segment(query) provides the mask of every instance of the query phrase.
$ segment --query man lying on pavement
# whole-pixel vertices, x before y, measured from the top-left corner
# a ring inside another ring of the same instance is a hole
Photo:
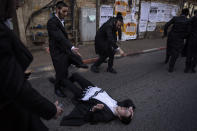
[[[123,123],[125,124],[129,124],[133,118],[135,106],[132,100],[128,99],[121,102],[118,102],[110,97],[103,89],[99,88],[94,85],[89,81],[83,77],[76,73],[74,73],[70,78],[70,88],[69,88],[73,93],[78,101],[78,103],[71,113],[63,118],[60,124],[62,126],[79,126],[88,123],[95,124],[99,122],[108,122],[117,118]],[[76,82],[82,87],[80,88],[79,88],[73,83]]]

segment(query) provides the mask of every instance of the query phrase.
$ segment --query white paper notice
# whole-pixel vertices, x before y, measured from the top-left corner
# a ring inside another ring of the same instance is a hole
[[[113,17],[113,7],[111,6],[106,5],[102,5],[100,8],[100,22],[99,26],[101,27],[108,19],[109,21],[109,18]]]
[[[152,22],[149,22],[147,27],[147,31],[154,31],[156,28],[156,23]]]
[[[146,32],[147,26],[148,21],[146,20],[140,20],[139,25],[139,32]]]
[[[143,20],[148,20],[149,16],[150,8],[150,2],[142,2],[141,5],[141,10],[140,19]]]

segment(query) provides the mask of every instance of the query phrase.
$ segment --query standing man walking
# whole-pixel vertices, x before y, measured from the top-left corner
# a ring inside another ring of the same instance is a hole
[[[186,66],[184,72],[187,73],[191,70],[192,73],[195,73],[196,72],[195,69],[197,62],[197,10],[195,10],[194,13],[194,15],[189,21],[190,24],[189,27],[190,34],[187,41],[188,41],[187,49],[185,50],[187,50],[186,53],[187,51],[186,56]]]
[[[56,73],[55,92],[55,94],[61,97],[66,97],[61,87],[61,86],[65,86],[67,85],[68,69],[71,64],[73,64],[77,66],[78,67],[84,68],[88,68],[88,66],[84,64],[83,64],[82,60],[78,51],[79,49],[73,46],[69,39],[68,40],[68,36],[64,26],[65,25],[64,20],[64,19],[67,15],[68,10],[68,6],[62,1],[58,1],[56,5],[56,12],[54,16],[49,20],[47,24],[47,28],[49,36],[49,44],[50,52],[53,63]]]
[[[187,9],[183,9],[182,12],[183,13],[179,16],[174,17],[168,22],[166,24],[164,28],[164,36],[162,37],[168,36],[167,44],[167,48],[165,64],[166,62],[167,64],[170,59],[169,66],[169,72],[173,72],[176,61],[179,56],[179,55],[182,51],[184,47],[184,39],[186,39],[188,34],[188,21],[187,17],[189,13],[189,10]],[[171,31],[170,30],[169,35],[167,32],[170,25],[173,25]]]
[[[99,58],[91,67],[91,71],[97,73],[99,73],[99,67],[109,56],[107,72],[113,73],[117,73],[115,69],[113,69],[113,66],[114,56],[117,51],[119,51],[120,48],[118,47],[116,43],[117,41],[117,36],[116,32],[118,31],[119,37],[120,40],[121,38],[121,27],[123,24],[123,18],[121,13],[118,13],[116,17],[114,17],[110,18],[107,22],[103,24],[97,32],[96,34],[95,41],[95,48],[96,54],[100,55],[99,56]],[[121,53],[122,56],[123,54],[123,52],[119,52]]]

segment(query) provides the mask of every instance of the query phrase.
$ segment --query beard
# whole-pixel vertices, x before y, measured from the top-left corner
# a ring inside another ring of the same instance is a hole
[[[64,17],[60,11],[58,12],[58,16],[60,19],[64,19]]]

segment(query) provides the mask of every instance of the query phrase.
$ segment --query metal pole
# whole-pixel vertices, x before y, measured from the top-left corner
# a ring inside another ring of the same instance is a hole
[[[100,29],[99,28],[100,14],[100,0],[96,0],[96,30]]]

